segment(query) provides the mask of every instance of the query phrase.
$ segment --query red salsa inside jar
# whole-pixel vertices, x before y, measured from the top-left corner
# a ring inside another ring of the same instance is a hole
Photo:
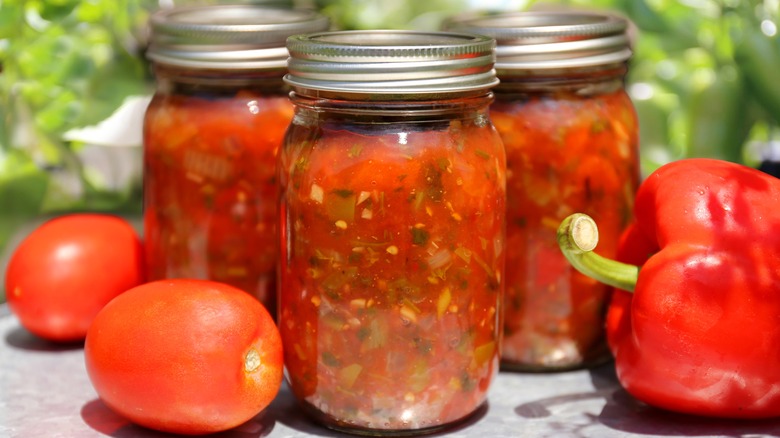
[[[258,297],[270,310],[275,308],[275,282],[278,241],[276,231],[277,207],[276,156],[293,112],[292,106],[285,94],[271,96],[247,90],[229,94],[168,93],[156,95],[147,111],[145,122],[145,241],[150,279],[178,277],[205,278],[230,284]]]
[[[437,129],[391,125],[386,128],[358,126],[293,126],[281,154],[282,232],[280,327],[284,342],[287,373],[293,392],[314,415],[325,415],[331,421],[354,428],[396,430],[425,428],[450,423],[469,415],[485,400],[487,389],[497,370],[504,255],[505,161],[500,141],[490,124],[472,121],[448,121]]]
[[[556,238],[557,227],[564,218],[574,212],[585,212],[599,223],[599,253],[607,257],[614,257],[619,237],[630,219],[634,196],[638,184],[637,121],[633,107],[626,93],[620,90],[593,96],[581,96],[565,92],[519,99],[497,93],[497,99],[491,107],[491,117],[504,142],[507,156],[507,279],[505,305],[505,329],[502,345],[503,363],[509,366],[520,364],[525,368],[543,369],[576,367],[609,357],[603,338],[604,314],[608,297],[607,287],[575,271],[560,252]]]

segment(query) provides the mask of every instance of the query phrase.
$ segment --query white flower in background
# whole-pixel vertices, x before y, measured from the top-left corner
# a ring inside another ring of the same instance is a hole
[[[121,190],[141,179],[142,170],[143,118],[151,96],[129,96],[111,116],[96,125],[71,129],[63,134],[63,140],[83,144],[77,153],[85,169],[85,177],[98,186],[111,190]]]

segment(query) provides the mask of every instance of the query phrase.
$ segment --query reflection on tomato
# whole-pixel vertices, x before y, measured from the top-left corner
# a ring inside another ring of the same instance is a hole
[[[281,385],[283,361],[281,339],[271,316],[258,300],[234,287],[207,280],[172,279],[150,282],[135,288],[116,298],[99,313],[87,335],[85,346],[86,368],[93,385],[105,404],[134,423],[153,429],[180,434],[203,434],[226,430],[244,423],[261,411],[274,399]]]
[[[10,259],[6,274],[6,290],[9,306],[25,328],[43,338],[55,341],[82,341],[94,317],[111,299],[144,281],[142,245],[132,226],[123,219],[109,215],[89,214],[74,214],[55,218],[38,227],[22,241]]]

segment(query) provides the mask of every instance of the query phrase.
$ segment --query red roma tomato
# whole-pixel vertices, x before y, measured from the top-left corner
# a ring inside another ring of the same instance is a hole
[[[132,226],[124,220],[115,216],[96,214],[71,214],[52,219],[31,232],[20,244],[12,256],[7,267],[5,287],[10,308],[26,329],[43,338],[54,341],[76,341],[83,340],[94,317],[112,298],[144,282],[144,269],[142,244]]]
[[[257,299],[234,287],[218,282],[203,280],[172,279],[151,282],[137,287],[117,297],[99,313],[87,335],[85,346],[85,358],[88,375],[98,394],[105,404],[134,423],[156,430],[190,435],[211,433],[229,429],[246,422],[269,405],[278,392],[282,379],[283,359],[281,338],[273,319]]]

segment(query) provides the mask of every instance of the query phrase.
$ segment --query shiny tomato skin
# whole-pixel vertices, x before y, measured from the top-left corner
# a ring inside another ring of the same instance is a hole
[[[11,257],[7,268],[5,285],[9,307],[27,330],[43,338],[53,341],[66,342],[83,340],[94,317],[112,298],[144,282],[144,265],[142,244],[136,232],[128,222],[116,216],[101,214],[68,214],[49,220],[31,232],[18,246]]]
[[[85,344],[85,359],[88,375],[99,396],[108,407],[136,424],[160,431],[191,435],[206,434],[230,429],[247,421],[267,407],[277,394],[282,382],[283,359],[281,338],[272,317],[259,301],[241,290],[225,284],[207,280],[173,279],[155,281],[139,286],[117,297],[99,313],[88,333]]]

